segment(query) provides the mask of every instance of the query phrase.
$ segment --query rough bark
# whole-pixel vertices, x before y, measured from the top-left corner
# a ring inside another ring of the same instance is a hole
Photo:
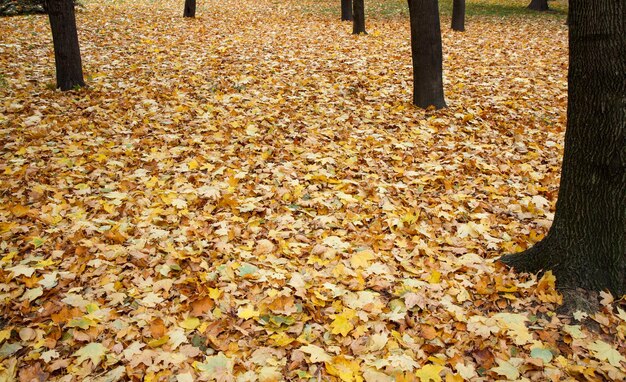
[[[70,90],[79,87],[85,86],[83,75],[81,58],[74,9],[74,5],[72,0],[46,0],[52,34],[55,55],[56,75],[57,88],[64,90]]]
[[[195,17],[196,9],[196,0],[185,0],[184,12],[183,16],[186,17],[191,17],[191,18]]]
[[[459,31],[464,31],[465,29],[464,25],[465,19],[465,0],[453,0],[452,22],[451,25],[452,30]]]
[[[442,47],[440,25],[437,0],[408,0],[410,18],[411,42],[414,82],[413,103],[418,106],[424,108],[431,106],[442,108],[446,106],[444,98],[442,76]]]
[[[365,17],[364,4],[364,0],[353,0],[353,34],[367,34],[365,27]]]
[[[539,11],[545,11],[549,10],[548,4],[548,0],[531,0],[531,2],[528,6],[528,9]]]
[[[568,116],[561,181],[554,222],[545,238],[530,249],[520,254],[504,256],[502,261],[520,271],[537,272],[550,269],[556,275],[559,287],[569,289],[578,287],[590,290],[610,290],[616,297],[626,293],[626,75],[626,3],[622,0],[570,0],[570,24],[569,35],[570,53],[568,87]]]
[[[341,0],[341,20],[344,21],[351,21],[353,20],[352,9],[352,0]]]

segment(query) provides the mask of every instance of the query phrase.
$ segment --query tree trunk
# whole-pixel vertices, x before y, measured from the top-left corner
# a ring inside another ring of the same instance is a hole
[[[465,29],[464,25],[465,17],[465,0],[453,0],[452,24],[451,26],[452,30],[459,31],[464,31]]]
[[[543,270],[552,270],[561,288],[582,288],[590,290],[609,290],[618,298],[626,292],[626,75],[626,4],[623,0],[570,0],[570,24],[569,35],[570,53],[568,87],[568,116],[561,181],[554,221],[545,239],[521,254],[504,256],[502,261],[520,271],[537,272]]]
[[[413,103],[418,106],[424,108],[431,106],[442,108],[446,106],[444,98],[442,78],[442,47],[440,25],[438,10],[438,0],[408,0],[410,18],[411,44],[414,82]]]
[[[352,11],[352,0],[341,0],[341,20],[344,21],[351,21],[353,20]]]
[[[85,86],[83,76],[81,59],[74,9],[74,5],[72,0],[47,0],[46,4],[47,6],[53,41],[55,57],[57,87],[64,91],[78,87]]]
[[[365,27],[365,19],[364,4],[364,0],[353,0],[353,34],[367,34]]]
[[[528,10],[529,9],[537,11],[545,11],[549,10],[548,4],[548,0],[531,0],[531,2],[528,6]]]
[[[196,9],[196,0],[185,0],[184,13],[183,17],[195,17]]]

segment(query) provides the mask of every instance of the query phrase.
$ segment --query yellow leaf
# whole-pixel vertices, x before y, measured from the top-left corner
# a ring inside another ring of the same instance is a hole
[[[276,346],[282,347],[286,346],[293,342],[295,339],[282,332],[271,335],[270,337],[274,342]]]
[[[333,359],[325,352],[325,350],[318,346],[311,344],[303,346],[299,348],[299,350],[310,355],[310,359],[312,363],[321,362],[328,362]]]
[[[365,268],[369,267],[369,262],[375,258],[374,253],[370,250],[363,250],[353,254],[350,260],[351,265],[353,269],[361,268],[365,269]]]
[[[256,310],[251,306],[248,306],[244,307],[239,307],[237,315],[241,318],[246,319],[255,318],[260,316],[260,312]]]
[[[148,342],[148,346],[152,348],[160,347],[168,342],[170,338],[168,335],[164,335],[164,336],[158,339],[152,340]]]
[[[364,381],[359,372],[359,365],[358,361],[354,360],[349,360],[343,356],[337,356],[332,359],[331,363],[330,361],[325,363],[326,370],[329,374],[340,378],[343,382]]]
[[[430,277],[428,278],[428,282],[432,284],[436,284],[440,283],[441,273],[435,270],[433,272],[432,270]]]
[[[189,317],[183,321],[178,324],[183,328],[189,330],[193,330],[197,328],[200,324],[200,320],[198,318],[194,317]]]
[[[10,338],[11,336],[11,332],[13,332],[9,329],[5,329],[5,330],[0,331],[0,344],[4,342],[5,340]]]
[[[439,382],[443,381],[439,374],[444,368],[443,366],[433,364],[429,364],[424,366],[416,372],[416,376],[420,379],[421,382],[428,382],[430,381]]]
[[[158,182],[158,178],[156,176],[152,176],[149,180],[145,182],[145,185],[149,188],[153,188],[156,184]]]
[[[213,316],[217,319],[218,319],[222,318],[223,314],[221,310],[217,306],[213,311]]]
[[[190,170],[194,170],[198,168],[199,167],[199,163],[194,159],[191,159],[187,164],[188,169]]]
[[[347,336],[350,331],[354,328],[354,326],[351,321],[352,318],[355,317],[355,312],[350,309],[346,309],[344,312],[338,315],[335,315],[334,321],[330,325],[332,334],[340,334],[343,336]]]
[[[220,288],[209,288],[209,297],[214,300],[217,300],[222,294],[222,292],[218,289]]]
[[[9,231],[13,228],[17,227],[19,225],[13,222],[3,222],[1,223],[0,224],[0,233],[4,233]]]
[[[536,292],[540,301],[545,302],[562,303],[562,296],[557,292],[556,287],[556,278],[551,271],[547,271],[539,281],[537,285]]]

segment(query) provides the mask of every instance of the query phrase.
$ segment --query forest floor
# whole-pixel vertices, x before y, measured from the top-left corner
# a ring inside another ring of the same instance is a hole
[[[339,1],[211,0],[198,2],[197,19],[182,19],[183,1],[86,1],[76,14],[87,88],[66,92],[54,91],[54,58],[47,16],[14,16],[0,25],[0,381],[187,381],[198,380],[274,381],[285,380],[340,381],[625,380],[626,320],[623,303],[602,292],[599,312],[567,318],[555,313],[562,297],[554,290],[554,278],[514,274],[495,261],[501,255],[523,250],[542,238],[552,220],[558,186],[566,116],[567,34],[562,0],[549,3],[559,11],[539,15],[524,11],[525,2],[468,2],[467,32],[450,31],[449,4],[444,0],[442,20],[446,109],[425,111],[411,105],[412,79],[408,24],[404,2],[368,0],[367,35],[351,36],[351,24],[338,21]]]

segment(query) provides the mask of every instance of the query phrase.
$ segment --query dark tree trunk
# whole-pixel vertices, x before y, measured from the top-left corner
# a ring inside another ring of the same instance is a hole
[[[453,0],[452,25],[451,23],[452,30],[459,31],[464,31],[465,29],[464,25],[465,19],[465,0]]]
[[[185,0],[184,13],[183,17],[195,17],[196,9],[196,0]]]
[[[74,9],[74,5],[72,0],[47,0],[46,4],[47,6],[52,33],[55,57],[57,87],[64,91],[78,87],[85,86],[83,76],[81,59]]]
[[[504,256],[502,261],[520,271],[537,272],[543,270],[552,270],[561,288],[582,288],[590,290],[609,290],[618,297],[626,292],[626,58],[626,3],[622,0],[570,0],[570,26],[569,33],[570,55],[568,86],[568,116],[561,181],[554,221],[545,239],[521,254]]]
[[[353,0],[353,34],[367,34],[365,27],[365,17],[364,4],[364,0]]]
[[[548,4],[548,0],[531,0],[531,2],[528,6],[528,10],[529,9],[537,11],[545,11],[549,10]]]
[[[351,21],[353,20],[352,11],[352,0],[341,0],[341,20],[344,21]]]
[[[442,47],[440,25],[437,0],[408,0],[410,17],[411,43],[414,83],[413,103],[418,106],[424,108],[431,106],[442,108],[446,106],[444,98],[442,78]]]

